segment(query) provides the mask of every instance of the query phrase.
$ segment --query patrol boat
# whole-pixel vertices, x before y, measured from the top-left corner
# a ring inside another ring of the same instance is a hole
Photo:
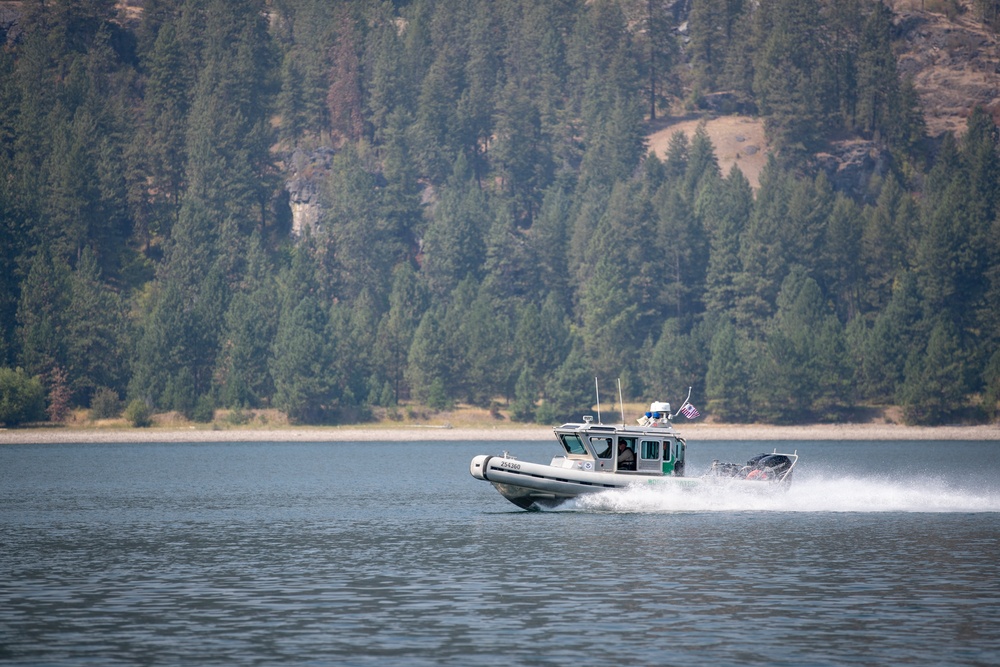
[[[673,485],[685,488],[701,487],[706,484],[728,484],[758,488],[788,484],[798,459],[797,453],[787,454],[776,452],[757,455],[744,464],[714,462],[706,474],[699,477],[685,477],[686,440],[673,428],[672,420],[678,414],[699,416],[687,399],[677,413],[671,413],[669,402],[652,402],[648,412],[637,420],[639,426],[619,425],[594,424],[591,416],[583,416],[583,423],[567,423],[552,429],[565,454],[553,458],[548,465],[518,460],[506,452],[498,456],[478,455],[471,460],[470,471],[474,478],[492,483],[502,496],[524,510],[550,510],[580,495],[637,485]]]

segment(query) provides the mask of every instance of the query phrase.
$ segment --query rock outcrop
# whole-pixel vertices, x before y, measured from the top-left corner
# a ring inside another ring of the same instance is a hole
[[[289,194],[289,204],[292,216],[292,235],[301,236],[307,229],[316,229],[321,224],[323,209],[319,195],[319,186],[330,169],[334,153],[333,149],[328,147],[320,147],[308,152],[297,147],[285,160],[287,178],[285,187]]]

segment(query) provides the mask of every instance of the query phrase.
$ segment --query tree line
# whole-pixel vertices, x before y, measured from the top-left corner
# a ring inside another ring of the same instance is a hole
[[[111,412],[121,400],[208,420],[216,407],[275,407],[301,422],[364,420],[374,406],[505,403],[516,420],[558,421],[588,407],[594,378],[621,379],[628,397],[677,397],[692,385],[710,414],[725,421],[835,420],[859,405],[898,405],[913,424],[995,417],[1000,390],[1000,230],[997,214],[1000,168],[997,128],[984,110],[973,111],[965,135],[928,142],[913,87],[896,72],[891,11],[878,0],[595,0],[340,0],[147,0],[137,21],[122,20],[113,0],[28,0],[0,36],[0,367],[0,395],[22,407],[0,410],[0,422],[64,416],[74,405]],[[755,193],[738,168],[723,175],[707,134],[674,135],[662,160],[646,149],[647,120],[714,99],[763,119],[775,153]],[[832,136],[866,138],[888,155],[890,168],[859,193],[837,192],[811,158]],[[317,223],[294,235],[285,178],[297,158],[326,150],[333,158],[314,174],[322,213]]]

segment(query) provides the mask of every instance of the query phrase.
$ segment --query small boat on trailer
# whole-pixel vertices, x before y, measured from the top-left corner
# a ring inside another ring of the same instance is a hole
[[[474,478],[492,483],[503,497],[525,510],[542,510],[553,509],[580,495],[639,485],[690,488],[702,487],[707,484],[728,485],[757,489],[785,487],[789,483],[798,458],[797,452],[761,454],[752,458],[745,464],[713,462],[711,469],[701,477],[685,477],[686,440],[673,428],[672,420],[678,413],[692,414],[693,407],[686,401],[676,413],[671,413],[669,403],[654,402],[635,427],[624,424],[608,425],[593,422],[593,417],[584,417],[582,423],[567,423],[552,429],[564,452],[546,464],[521,461],[505,452],[499,456],[479,455],[472,459],[469,470]]]

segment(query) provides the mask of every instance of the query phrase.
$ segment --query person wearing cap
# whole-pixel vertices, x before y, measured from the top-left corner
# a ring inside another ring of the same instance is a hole
[[[618,442],[618,450],[617,465],[618,469],[635,469],[635,454],[631,449],[627,447],[626,441],[621,437]]]

